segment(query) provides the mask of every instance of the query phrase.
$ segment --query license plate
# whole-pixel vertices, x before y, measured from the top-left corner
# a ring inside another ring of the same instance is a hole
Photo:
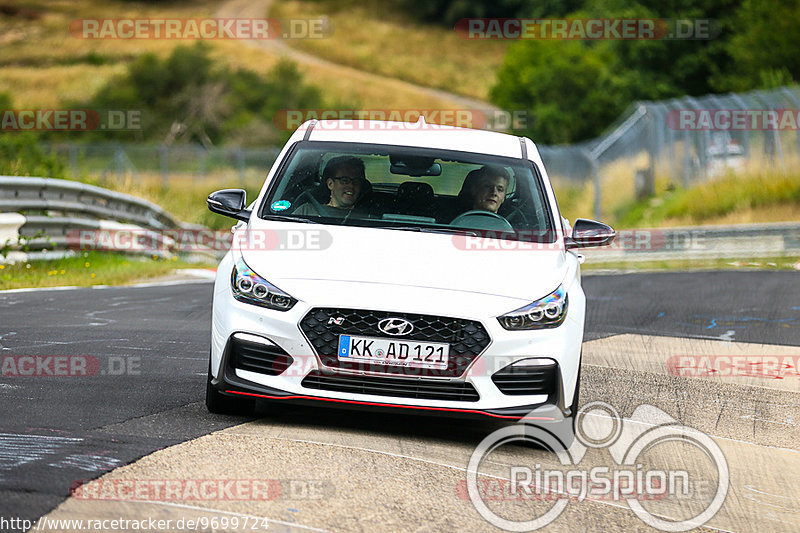
[[[401,366],[442,370],[447,368],[449,353],[449,343],[421,342],[395,339],[340,335],[337,358],[341,361],[357,361],[375,364]]]

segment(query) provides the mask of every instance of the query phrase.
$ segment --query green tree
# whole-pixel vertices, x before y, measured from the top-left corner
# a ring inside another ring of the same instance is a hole
[[[603,125],[610,123],[623,111],[629,99],[624,78],[617,75],[612,69],[613,61],[607,46],[587,46],[577,41],[520,41],[509,48],[504,64],[498,73],[496,85],[491,90],[491,100],[507,110],[526,110],[528,120],[524,133],[529,134],[538,142],[553,143],[565,143],[593,137]]]
[[[141,111],[141,130],[127,131],[97,131],[92,135],[121,140],[166,142],[199,142],[206,146],[227,142],[249,145],[273,144],[285,141],[291,133],[277,128],[272,119],[275,113],[282,109],[324,108],[328,105],[320,89],[306,82],[294,63],[282,60],[264,76],[245,69],[232,70],[211,59],[208,45],[200,43],[190,47],[178,46],[163,60],[152,54],[144,54],[132,63],[125,74],[109,82],[87,103],[72,104],[76,107],[89,107],[97,109],[129,109]]]
[[[737,30],[731,37],[727,48],[732,58],[731,68],[717,72],[712,81],[717,89],[728,91],[741,91],[756,88],[770,88],[800,81],[800,8],[796,0],[744,0],[730,23]]]
[[[735,60],[729,45],[736,29],[736,12],[743,0],[680,0],[667,4],[654,0],[638,0],[637,4],[618,0],[588,0],[581,11],[571,13],[568,17],[578,19],[599,18],[708,20],[713,31],[711,39],[672,40],[668,39],[607,40],[600,41],[530,40],[513,43],[509,48],[491,93],[492,101],[508,110],[527,110],[530,118],[526,131],[542,142],[573,142],[597,136],[616,119],[624,109],[637,100],[653,100],[685,95],[700,95],[714,92],[719,86],[714,83],[720,73],[732,71]],[[750,89],[760,83],[759,77],[780,80],[780,72],[770,71],[764,75],[752,73],[745,84]]]

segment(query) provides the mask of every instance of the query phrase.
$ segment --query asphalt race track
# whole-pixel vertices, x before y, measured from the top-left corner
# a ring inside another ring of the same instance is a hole
[[[269,530],[375,531],[498,530],[477,513],[465,493],[465,468],[475,446],[498,425],[461,423],[441,419],[363,414],[295,407],[277,411],[260,404],[255,418],[212,416],[203,405],[210,319],[211,284],[206,282],[143,287],[0,292],[0,355],[4,374],[0,380],[0,519],[158,517],[165,518],[211,516],[267,518]],[[584,285],[589,301],[582,372],[581,405],[596,401],[608,402],[626,418],[653,425],[658,416],[635,411],[638,405],[654,406],[676,421],[712,436],[727,459],[731,485],[723,508],[705,525],[712,529],[739,531],[795,531],[800,529],[800,376],[796,367],[777,377],[768,373],[718,377],[676,375],[674,362],[680,357],[757,356],[795,362],[800,354],[800,283],[795,272],[707,272],[584,276]],[[109,473],[104,479],[265,479],[277,493],[266,499],[233,498],[210,501],[94,501],[69,497],[70,486]],[[571,502],[547,530],[650,529],[620,500]],[[480,467],[485,479],[503,479],[524,454],[535,453],[537,465],[555,461],[551,454],[516,445]],[[707,468],[700,460],[670,445],[642,460],[647,464]],[[674,520],[695,516],[697,501],[664,503],[657,512]],[[534,503],[496,499],[494,505],[508,516],[521,519]],[[588,449],[582,461],[604,466],[612,461],[604,449]],[[26,375],[25,357],[37,360],[36,375]]]

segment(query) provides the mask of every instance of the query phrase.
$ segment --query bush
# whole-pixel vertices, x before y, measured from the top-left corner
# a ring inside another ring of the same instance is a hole
[[[29,133],[14,133],[0,135],[0,175],[19,176],[30,176],[56,178],[66,178],[66,170],[64,162],[56,155],[43,149],[38,142],[37,137]]]
[[[272,123],[273,115],[281,109],[324,108],[326,103],[319,89],[306,83],[293,62],[281,61],[264,77],[245,69],[232,70],[211,60],[208,45],[200,42],[193,46],[178,46],[163,60],[152,54],[142,55],[131,64],[125,74],[105,85],[89,102],[72,104],[72,107],[139,110],[141,118],[141,129],[130,131],[97,131],[85,136],[112,138],[118,141],[147,141],[170,144],[174,142],[196,142],[208,147],[228,141],[250,145],[278,144],[286,140],[291,132],[281,131]]]

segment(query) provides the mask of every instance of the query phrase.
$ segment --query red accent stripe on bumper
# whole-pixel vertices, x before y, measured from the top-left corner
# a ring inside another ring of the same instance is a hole
[[[418,406],[372,402],[368,402],[298,395],[292,396],[273,396],[230,390],[226,390],[225,393],[235,394],[260,398],[281,400],[302,399],[361,405],[369,406],[390,407],[409,409],[428,410],[477,414],[501,419],[524,420],[535,420],[554,421],[555,419],[551,417],[522,417],[503,415],[498,415],[479,410],[469,409],[449,408]]]

